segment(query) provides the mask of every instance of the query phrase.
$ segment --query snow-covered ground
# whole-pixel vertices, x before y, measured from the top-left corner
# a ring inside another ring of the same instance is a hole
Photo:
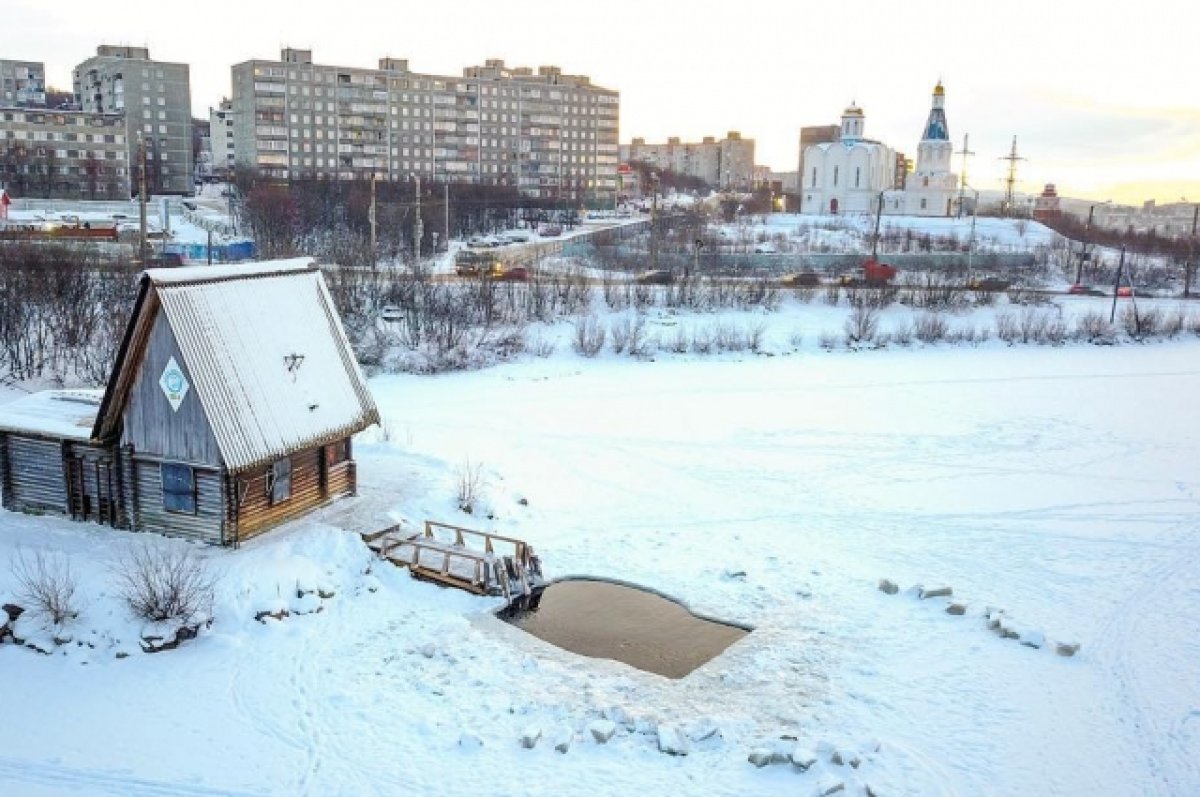
[[[1118,347],[939,347],[827,353],[811,342],[820,331],[839,331],[847,309],[796,304],[770,315],[774,355],[579,358],[563,343],[553,355],[451,376],[379,376],[370,383],[386,422],[357,439],[361,494],[234,551],[201,549],[219,579],[213,627],[177,650],[148,656],[138,649],[140,630],[115,595],[110,564],[143,537],[59,519],[0,513],[0,604],[15,594],[7,562],[16,551],[65,551],[79,576],[83,611],[71,629],[74,641],[47,657],[5,642],[0,649],[0,793],[25,794],[811,794],[843,782],[846,794],[1065,795],[1184,795],[1200,793],[1200,705],[1197,568],[1200,546],[1200,431],[1193,397],[1200,393],[1200,342],[1194,338]],[[678,682],[558,650],[491,617],[498,602],[424,584],[373,560],[354,532],[429,518],[498,531],[531,540],[551,577],[585,574],[645,584],[712,616],[753,625],[752,635]],[[484,466],[484,496],[471,517],[455,509],[455,479],[467,460]],[[777,745],[814,749],[821,761],[805,773],[788,764],[755,768],[746,757]],[[1036,650],[988,630],[983,615],[987,606],[1004,608],[1009,626],[1048,644]],[[950,584],[966,615],[949,616],[945,597],[921,601],[907,591]],[[618,735],[602,746],[586,728],[603,715],[617,719]],[[689,742],[686,757],[659,752],[674,728]],[[1058,641],[1082,644],[1072,659],[1054,655]],[[517,741],[532,728],[543,736],[531,751]],[[254,617],[282,607],[295,612],[282,621]],[[885,576],[901,585],[897,596],[876,589]],[[806,335],[800,347],[785,343],[794,326]],[[566,755],[552,749],[564,734],[573,740]],[[708,314],[672,322],[710,324]],[[1067,314],[1091,300],[1064,301]]]

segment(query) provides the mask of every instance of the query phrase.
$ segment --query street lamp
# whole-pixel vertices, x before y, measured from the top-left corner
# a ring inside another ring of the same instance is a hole
[[[973,260],[973,251],[975,239],[977,212],[979,201],[979,191],[968,186],[964,183],[962,187],[967,188],[973,192],[972,220],[971,225],[968,246],[967,278],[969,283],[972,274]]]

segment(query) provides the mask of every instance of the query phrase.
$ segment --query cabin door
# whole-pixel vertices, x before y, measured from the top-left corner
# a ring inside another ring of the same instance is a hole
[[[117,514],[115,500],[115,482],[111,462],[106,459],[91,459],[81,455],[67,458],[67,487],[70,515],[74,520],[93,521],[116,526]]]
[[[837,197],[830,199],[830,213],[834,215],[838,214],[839,207],[839,203]]]

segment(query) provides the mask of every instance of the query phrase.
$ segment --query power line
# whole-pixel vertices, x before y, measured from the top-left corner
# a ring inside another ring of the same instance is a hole
[[[1009,162],[1007,177],[1005,179],[1006,190],[1003,211],[1006,216],[1011,214],[1015,199],[1015,189],[1018,161],[1028,160],[1018,155],[1017,146],[1017,138],[1014,134],[1010,153],[998,159]]]

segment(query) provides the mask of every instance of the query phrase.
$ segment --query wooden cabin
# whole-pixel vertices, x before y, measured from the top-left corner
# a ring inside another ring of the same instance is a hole
[[[49,391],[0,406],[0,498],[11,511],[52,512],[123,528],[180,536],[232,546],[340,496],[355,493],[357,481],[350,436],[379,421],[377,412],[322,276],[311,259],[246,264],[146,270],[109,383],[104,391]]]

